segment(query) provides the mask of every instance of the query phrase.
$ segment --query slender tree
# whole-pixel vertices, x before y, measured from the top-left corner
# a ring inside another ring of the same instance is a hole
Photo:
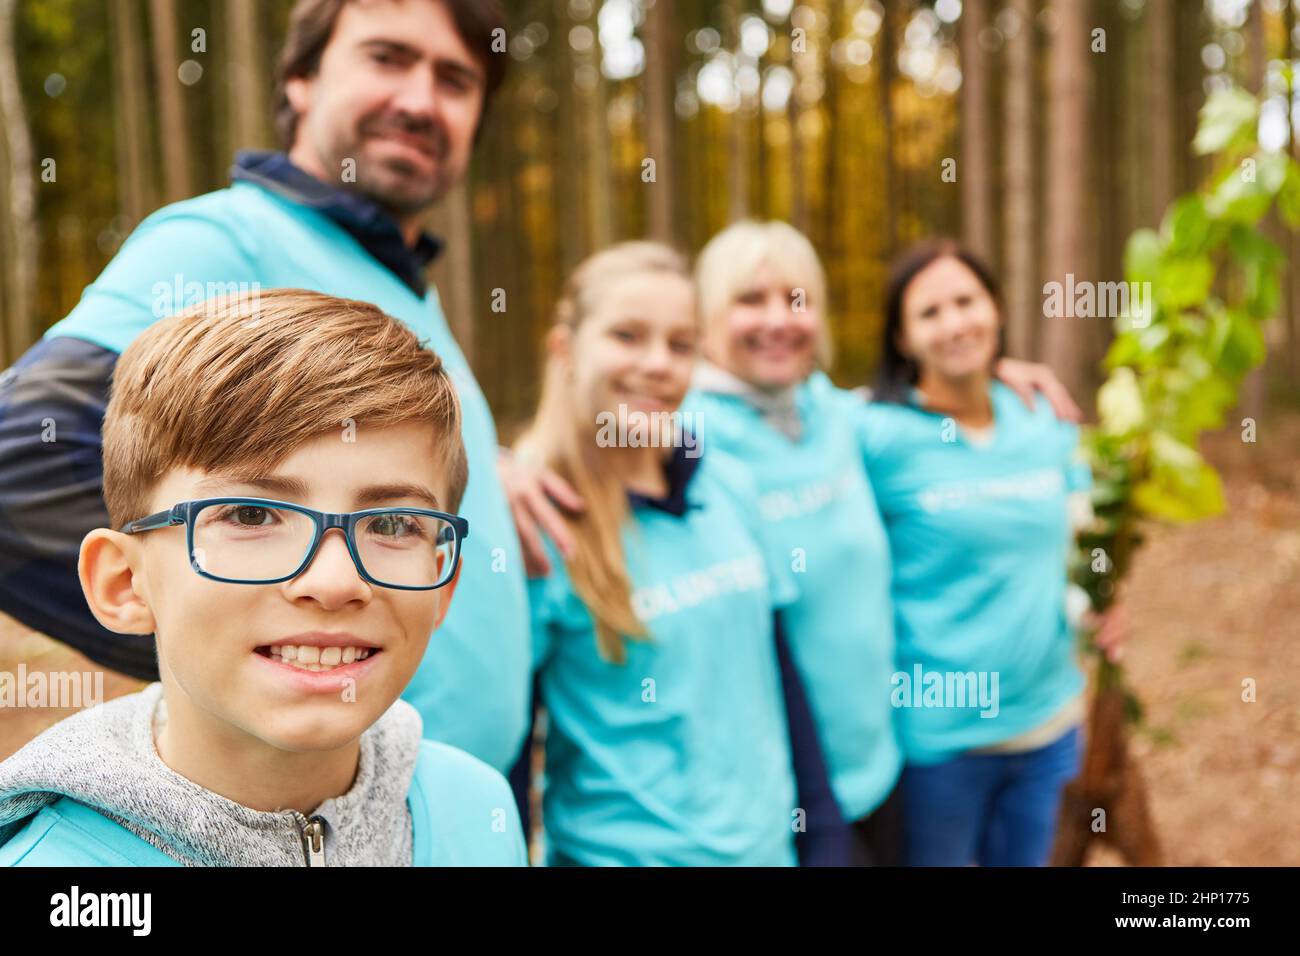
[[[731,221],[743,218],[750,213],[749,139],[748,120],[741,97],[737,99],[737,107],[729,117],[729,138],[728,153],[730,160],[728,171],[729,196],[728,215]],[[742,60],[740,29],[744,0],[725,0],[723,15],[727,45],[733,52],[738,63]]]
[[[894,39],[898,9],[886,3],[882,8],[882,18],[878,35],[877,80],[880,103],[880,122],[883,130],[886,147],[881,158],[881,173],[884,202],[884,236],[888,258],[899,253],[899,236],[898,221],[899,199],[896,191],[901,182],[895,158],[896,130],[893,95],[896,49]]]
[[[474,325],[475,310],[472,219],[469,182],[462,182],[449,193],[436,208],[431,226],[445,243],[445,251],[434,271],[434,276],[447,318],[455,338],[467,360],[473,363],[475,346]]]
[[[961,151],[958,176],[961,196],[961,232],[964,244],[982,258],[996,264],[995,226],[992,207],[993,185],[992,140],[987,57],[980,44],[980,33],[987,28],[988,12],[987,0],[964,0],[959,25],[962,82],[960,104]]]
[[[1081,279],[1091,279],[1088,258],[1086,222],[1087,170],[1085,164],[1088,151],[1087,131],[1091,80],[1089,37],[1092,4],[1087,0],[1053,0],[1057,27],[1049,59],[1049,105],[1046,154],[1047,164],[1046,228],[1047,272],[1050,281],[1064,282],[1070,273]],[[1043,356],[1074,395],[1083,396],[1087,348],[1079,318],[1063,316],[1047,321],[1043,329]]]
[[[229,100],[229,130],[233,148],[237,150],[269,145],[269,117],[270,91],[267,86],[255,0],[225,0],[228,82],[226,89]]]
[[[646,56],[643,80],[645,103],[645,138],[648,157],[655,162],[655,182],[643,184],[646,191],[648,235],[655,240],[672,243],[675,238],[673,215],[674,191],[676,187],[674,143],[674,86],[675,68],[673,55],[675,28],[671,0],[651,0],[646,12],[643,31]]]
[[[113,52],[114,94],[113,99],[118,207],[132,225],[139,222],[155,206],[149,183],[148,122],[146,116],[149,109],[143,54],[140,42],[141,26],[133,0],[112,0],[110,10],[113,38]]]
[[[179,65],[176,40],[177,28],[175,0],[150,0],[154,52],[155,82],[158,93],[160,113],[159,133],[162,147],[165,202],[174,202],[192,195],[190,168],[190,151],[178,75]]]
[[[791,91],[787,104],[787,122],[789,130],[789,165],[791,189],[791,223],[806,235],[810,228],[810,222],[806,165],[807,161],[801,128],[802,112],[800,102],[802,84],[806,82],[805,78],[811,58],[804,52],[797,52],[791,39],[790,67],[793,79]]]
[[[596,17],[592,17],[588,26],[592,36],[590,48],[578,59],[577,74],[579,78],[577,85],[583,146],[584,196],[589,252],[601,249],[612,243],[615,232],[613,215],[614,207],[610,167],[610,139],[608,125],[607,90],[601,67],[602,55]]]
[[[1286,329],[1285,359],[1283,367],[1286,381],[1295,383],[1300,375],[1300,330],[1297,326],[1297,313],[1300,309],[1300,243],[1294,230],[1288,230],[1285,239],[1288,262],[1290,266],[1286,272],[1284,281],[1285,293],[1283,311],[1283,319]],[[1294,0],[1288,0],[1283,6],[1284,39],[1283,44],[1283,55],[1288,64],[1294,63],[1294,37],[1296,25]],[[1292,105],[1288,110],[1288,150],[1293,156],[1300,157],[1300,138],[1296,134],[1292,111],[1295,103],[1295,79],[1288,73],[1286,80],[1287,103]]]
[[[6,193],[7,227],[4,264],[1,270],[6,288],[1,304],[4,309],[4,346],[14,357],[38,335],[34,319],[34,293],[37,277],[36,253],[38,238],[33,162],[33,147],[20,88],[15,45],[16,0],[0,0],[0,131],[3,135],[5,165],[3,187]]]
[[[1040,314],[1035,265],[1037,250],[1035,212],[1036,181],[1035,172],[1034,102],[1037,78],[1034,53],[1034,0],[1011,0],[1009,9],[1016,22],[1015,34],[1007,40],[1004,79],[1003,137],[1004,145],[1003,180],[1003,260],[1004,298],[1007,316],[1008,350],[1013,357],[1028,358],[1035,353],[1036,314]]]
[[[1150,134],[1149,159],[1151,169],[1148,218],[1156,224],[1177,191],[1178,183],[1174,144],[1178,121],[1175,106],[1173,48],[1177,25],[1172,8],[1173,0],[1149,0],[1146,10],[1145,24],[1147,37],[1148,61],[1141,88],[1147,104],[1146,113]]]
[[[1254,90],[1259,90],[1263,96],[1267,96],[1267,56],[1264,15],[1260,0],[1256,0],[1250,5],[1246,27],[1247,51],[1247,88]],[[1263,417],[1267,394],[1267,364],[1262,364],[1248,372],[1242,387],[1240,408],[1242,415],[1258,421]],[[1271,214],[1261,222],[1261,230],[1273,242],[1282,238],[1275,218]],[[1271,346],[1277,326],[1275,322],[1269,321],[1263,327],[1265,342]]]

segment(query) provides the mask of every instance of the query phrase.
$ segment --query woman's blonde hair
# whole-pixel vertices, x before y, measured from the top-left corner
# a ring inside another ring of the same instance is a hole
[[[594,621],[598,648],[603,657],[619,664],[626,661],[624,638],[644,639],[648,633],[632,607],[632,590],[627,571],[621,532],[629,512],[625,487],[598,461],[597,423],[590,419],[565,365],[552,354],[547,360],[537,415],[516,447],[520,454],[555,471],[575,489],[586,505],[580,514],[564,516],[576,543],[575,555],[566,565],[573,588],[589,610]],[[604,299],[613,283],[641,273],[664,273],[690,280],[689,270],[685,259],[666,245],[639,241],[620,243],[583,261],[570,276],[555,310],[555,325],[566,327],[572,337]]]
[[[818,307],[820,323],[817,361],[828,370],[833,361],[833,346],[827,315],[827,282],[824,268],[811,242],[800,232],[786,222],[745,220],[732,224],[713,237],[702,250],[696,262],[695,276],[700,319],[708,342],[738,297],[748,289],[758,269],[765,265],[773,272],[777,280],[790,288],[804,290],[807,305]]]

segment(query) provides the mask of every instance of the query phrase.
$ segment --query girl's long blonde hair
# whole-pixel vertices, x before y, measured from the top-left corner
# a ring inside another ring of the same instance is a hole
[[[569,370],[553,355],[548,356],[544,372],[542,393],[535,419],[516,445],[519,455],[551,469],[571,485],[585,503],[582,513],[564,515],[576,544],[575,556],[565,564],[573,587],[593,617],[599,653],[616,664],[626,662],[624,638],[644,639],[648,632],[634,611],[621,533],[629,512],[625,487],[598,458],[597,425],[576,393]],[[583,322],[595,311],[613,282],[641,273],[665,273],[690,280],[688,264],[677,252],[659,243],[638,241],[621,243],[586,259],[576,268],[566,284],[555,311],[554,325],[568,327],[572,342]]]

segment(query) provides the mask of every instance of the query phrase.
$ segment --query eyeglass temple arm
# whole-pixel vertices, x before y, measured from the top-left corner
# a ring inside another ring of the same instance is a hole
[[[184,523],[184,519],[173,508],[128,522],[121,527],[120,532],[126,534],[131,534]]]

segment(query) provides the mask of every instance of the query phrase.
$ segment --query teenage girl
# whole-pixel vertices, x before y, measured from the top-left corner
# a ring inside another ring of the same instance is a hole
[[[786,696],[774,627],[774,609],[790,599],[791,584],[760,543],[762,520],[745,467],[700,446],[675,414],[688,389],[699,346],[693,287],[681,257],[656,243],[627,243],[598,254],[576,269],[557,310],[538,413],[517,452],[555,472],[582,497],[584,509],[567,517],[575,548],[567,561],[550,546],[551,574],[531,583],[537,687],[547,717],[542,808],[548,860],[553,865],[789,865],[796,862],[795,834],[840,819],[832,799],[816,805],[811,790],[798,794],[788,718],[798,722],[802,699]]]

